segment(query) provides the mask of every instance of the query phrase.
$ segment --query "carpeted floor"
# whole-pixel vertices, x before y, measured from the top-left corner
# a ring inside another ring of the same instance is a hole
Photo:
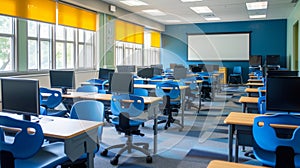
[[[134,151],[129,154],[126,152],[120,157],[118,166],[113,166],[110,164],[110,160],[119,149],[113,150],[109,152],[107,157],[101,157],[98,151],[95,157],[95,168],[108,168],[112,167],[129,168],[161,168],[159,167],[168,168],[180,167],[199,168],[205,168],[210,160],[216,159],[223,160],[227,160],[228,148],[228,127],[223,122],[226,116],[232,111],[241,111],[241,104],[236,100],[245,93],[241,92],[244,88],[240,87],[236,88],[227,88],[222,92],[217,94],[215,100],[202,102],[203,105],[199,114],[196,113],[196,109],[190,109],[185,111],[185,126],[183,131],[179,131],[179,126],[173,125],[167,130],[163,129],[163,124],[158,126],[158,151],[156,155],[153,155],[153,163],[147,165],[145,157],[142,153]],[[111,125],[108,124],[104,127],[100,152],[104,148],[108,146],[120,143],[124,143],[126,139],[123,134],[119,135]],[[136,142],[141,141],[150,143],[150,150],[153,150],[153,130],[152,132],[153,121],[147,121],[141,130],[145,135],[144,137],[134,136],[132,141]],[[239,155],[241,163],[247,161],[251,158],[244,157],[242,150]],[[175,118],[179,118],[180,114]]]

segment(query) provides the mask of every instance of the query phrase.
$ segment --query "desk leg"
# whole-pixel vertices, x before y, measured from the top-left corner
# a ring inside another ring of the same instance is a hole
[[[247,109],[246,104],[247,103],[242,103],[242,112],[245,113],[246,113],[246,107]]]
[[[181,104],[182,102],[181,111],[182,111],[181,114],[181,125],[180,132],[184,127],[184,117],[185,103],[185,93],[186,89],[182,89],[181,92]]]
[[[154,128],[153,132],[154,136],[153,134],[154,137],[153,146],[153,154],[156,154],[157,152],[157,116],[155,113],[154,118]]]
[[[228,153],[229,151],[228,156],[228,161],[231,162],[232,162],[233,156],[233,137],[234,129],[234,125],[230,124],[229,126],[228,124]]]

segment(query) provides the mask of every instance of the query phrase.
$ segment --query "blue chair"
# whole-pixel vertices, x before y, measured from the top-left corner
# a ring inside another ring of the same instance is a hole
[[[94,92],[98,93],[98,87],[97,87],[93,85],[83,85],[85,86],[81,86],[76,89],[77,92]]]
[[[258,96],[258,101],[257,106],[258,104],[258,110],[260,114],[265,114],[266,112],[266,96],[260,96],[259,98]]]
[[[104,122],[104,107],[103,103],[95,100],[80,100],[82,101],[77,101],[72,107],[70,111],[70,118],[73,119],[89,120],[90,121]],[[77,167],[85,167],[86,160],[87,158],[86,154],[84,154],[78,159],[74,162],[70,161],[70,160],[66,162],[61,166],[62,168]],[[98,129],[98,140],[100,143],[102,136],[103,128],[101,125]],[[95,154],[99,149],[100,145],[98,145],[94,152]]]
[[[142,79],[134,79],[134,84],[144,84],[144,80]]]
[[[134,88],[134,95],[143,96],[148,96],[149,94],[148,90],[147,89],[139,88]]]
[[[234,66],[233,69],[233,74],[232,72],[229,76],[229,78],[228,82],[231,83],[237,84],[241,84],[243,83],[242,72],[242,67],[240,66]]]
[[[178,110],[180,107],[180,100],[179,98],[180,94],[180,90],[179,86],[177,82],[169,81],[167,82],[159,83],[156,85],[156,89],[155,92],[157,97],[162,97],[163,99],[163,101],[161,105],[160,106],[164,114],[168,116],[167,117],[161,116],[158,117],[158,124],[165,123],[164,129],[167,129],[169,126],[170,128],[171,123],[175,123],[181,126],[180,122],[179,121],[174,119],[172,114],[173,112],[177,112],[178,114]],[[169,89],[164,89],[167,88]]]
[[[44,137],[42,129],[39,124],[23,120],[19,120],[15,119],[5,116],[0,116],[0,126],[7,127],[19,129],[17,133],[15,134],[13,142],[5,142],[5,129],[0,129],[0,140],[1,162],[1,168],[9,167],[36,168],[42,168],[40,167],[48,168],[52,168],[57,166],[63,163],[69,159],[64,152],[64,144],[61,142],[52,143],[47,145],[43,145]],[[28,132],[29,128],[35,133]]]
[[[44,115],[54,116],[63,117],[68,114],[68,110],[64,110],[54,109],[57,107],[62,103],[62,95],[60,91],[48,89],[48,88],[41,87],[40,90],[41,98],[42,96],[40,103],[41,106],[45,107],[45,113]]]
[[[117,131],[121,133],[125,133],[125,136],[128,137],[126,144],[120,144],[108,147],[100,153],[103,156],[107,156],[108,150],[116,148],[121,148],[121,149],[110,162],[113,166],[118,164],[118,160],[122,153],[126,151],[130,153],[132,149],[138,150],[146,155],[146,163],[152,163],[152,158],[148,150],[150,144],[146,143],[132,143],[132,135],[145,136],[139,131],[139,126],[143,124],[143,121],[135,120],[130,119],[130,117],[136,117],[143,113],[144,109],[144,99],[140,96],[124,94],[118,95],[113,95],[111,101],[111,110],[114,116],[117,116],[111,120],[114,125]]]
[[[88,82],[92,85],[96,85],[94,86],[98,87],[98,92],[101,93],[106,93],[105,86],[105,85],[109,83],[109,81],[107,80],[95,79],[91,79],[86,81]]]
[[[281,167],[290,168],[294,167],[299,168],[300,166],[300,126],[293,130],[281,130],[274,127],[274,124],[285,125],[295,125],[299,126],[300,121],[300,117],[288,114],[284,114],[280,114],[272,115],[268,115],[255,117],[252,131],[255,142],[253,149],[255,157],[264,165],[275,167]],[[285,136],[288,131],[292,131],[291,133],[291,137],[277,137],[280,135],[280,131],[284,131]]]
[[[263,87],[259,87],[257,88],[258,90],[259,97],[261,97],[265,95],[266,94],[262,91],[267,89],[266,88],[264,85]]]

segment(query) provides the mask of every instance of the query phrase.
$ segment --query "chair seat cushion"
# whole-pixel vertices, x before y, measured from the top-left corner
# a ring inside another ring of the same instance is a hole
[[[131,120],[130,118],[129,123],[130,127],[136,127],[141,125],[145,122],[144,121],[138,120]],[[119,119],[120,118],[116,117],[111,120],[111,121],[114,125],[118,126],[119,124]]]
[[[43,146],[34,156],[28,159],[22,160],[24,159],[16,159],[15,162],[15,167],[30,168],[46,168],[50,167],[52,168],[63,163],[68,160],[68,158],[64,152],[64,143],[62,142],[56,142],[48,145]]]

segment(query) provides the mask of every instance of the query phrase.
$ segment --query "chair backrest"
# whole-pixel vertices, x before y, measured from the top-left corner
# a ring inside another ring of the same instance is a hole
[[[258,101],[257,106],[258,104],[258,110],[260,114],[265,114],[266,112],[266,96],[260,96],[259,98],[258,96]]]
[[[103,103],[95,100],[82,100],[73,104],[73,105],[70,111],[70,118],[74,119],[78,119],[94,121],[103,122],[104,120],[104,107]],[[101,125],[98,130],[98,138],[101,139],[103,127]]]
[[[266,90],[266,87],[264,85],[263,87],[259,87],[257,88],[258,90],[259,97],[261,97],[265,95],[263,92],[263,90]]]
[[[142,97],[135,95],[123,94],[115,95],[113,94],[111,101],[111,111],[113,115],[118,116],[121,112],[125,112],[129,114],[130,117],[136,117],[140,115],[144,110],[144,100]]]
[[[62,95],[60,91],[48,89],[48,88],[41,87],[40,89],[40,93],[42,96],[42,100],[41,98],[40,104],[45,107],[48,108],[52,109],[58,106],[62,101]],[[43,96],[43,94],[46,94],[46,96]]]
[[[161,97],[165,96],[169,96],[171,100],[172,99],[175,99],[179,97],[180,95],[180,90],[179,86],[177,82],[170,81],[166,81],[168,82],[158,83],[156,86],[156,91],[155,89],[156,96]]]
[[[234,66],[233,70],[233,74],[242,74],[242,67],[240,66]]]
[[[19,120],[15,119],[5,116],[0,116],[0,123],[1,127],[7,127],[19,129],[15,135],[13,143],[7,142],[5,141],[3,129],[0,129],[0,151],[6,151],[11,153],[15,159],[26,159],[31,157],[38,152],[40,148],[44,141],[44,137],[42,129],[40,125],[39,124],[23,120]],[[31,130],[30,132],[27,130]]]
[[[295,167],[300,167],[300,159],[299,161],[300,155],[300,127],[297,127],[293,132],[291,138],[285,138],[281,137],[279,138],[273,124],[286,125],[299,125],[300,121],[300,117],[288,114],[277,114],[275,115],[271,115],[259,116],[254,119],[253,128],[252,130],[254,139],[256,143],[254,146],[254,153],[257,159],[266,165],[274,167],[276,165],[281,164],[277,161],[281,158],[276,158],[276,154],[278,148],[283,147],[288,147],[292,149],[294,154]],[[278,157],[284,157],[283,155]]]
[[[85,86],[81,86],[76,89],[77,92],[96,92],[97,94],[98,90],[98,87],[91,85],[83,85]]]
[[[188,91],[190,92],[187,92],[194,95],[198,95],[200,92],[202,84],[200,83],[199,85],[197,82],[196,77],[191,77],[184,79],[183,82],[184,83],[189,86]]]
[[[149,93],[147,89],[141,88],[134,88],[134,95],[143,96],[149,96]]]

